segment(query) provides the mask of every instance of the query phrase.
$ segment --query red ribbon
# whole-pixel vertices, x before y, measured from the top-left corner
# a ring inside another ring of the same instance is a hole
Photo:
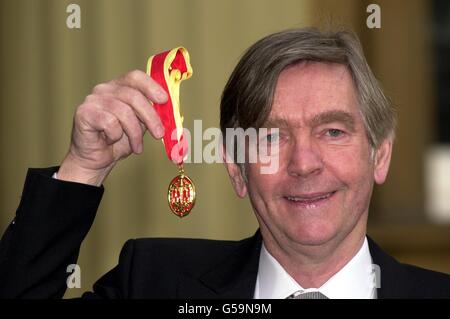
[[[165,130],[165,134],[163,140],[167,155],[170,160],[177,164],[182,164],[184,158],[187,153],[188,149],[187,141],[184,137],[182,124],[183,120],[180,110],[179,99],[179,89],[181,81],[190,78],[192,74],[192,68],[190,64],[189,54],[186,49],[182,47],[178,47],[169,51],[166,51],[150,57],[148,61],[147,72],[155,81],[159,83],[168,94],[169,97],[167,102],[163,104],[153,104],[154,107],[160,117]]]

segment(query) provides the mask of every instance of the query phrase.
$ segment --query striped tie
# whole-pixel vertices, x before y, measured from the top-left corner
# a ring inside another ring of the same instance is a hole
[[[298,291],[294,293],[286,298],[287,299],[330,299],[318,291],[302,293],[301,291]]]

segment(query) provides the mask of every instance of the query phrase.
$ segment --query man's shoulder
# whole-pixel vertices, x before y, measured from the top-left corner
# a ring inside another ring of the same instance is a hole
[[[401,265],[406,273],[413,276],[413,277],[426,279],[429,281],[431,281],[446,282],[450,284],[450,274],[448,274],[441,272],[428,269],[416,266],[411,264],[401,263]]]
[[[241,240],[219,240],[172,238],[142,238],[128,240],[122,249],[118,265],[108,278],[112,278],[117,281],[117,277],[126,283],[127,291],[125,295],[129,296],[162,297],[185,296],[185,295],[203,297],[217,296],[213,291],[227,285],[236,276],[244,272],[243,278],[253,278],[253,265],[257,265],[261,242],[260,234]],[[248,291],[244,291],[245,295],[249,295]]]
[[[231,251],[249,240],[251,238],[247,238],[240,240],[223,240],[207,239],[185,238],[139,238],[131,240],[135,255],[142,255],[151,254],[154,252],[170,254],[176,254],[180,256],[187,254],[194,257],[198,257],[207,253],[209,255],[222,255],[228,251]]]
[[[369,243],[370,251],[374,264],[380,266],[381,285],[379,292],[382,298],[450,298],[450,275],[443,273],[400,262],[388,254],[383,250],[369,237]]]
[[[422,268],[414,265],[401,263],[401,267],[403,271],[403,278],[408,286],[412,287],[411,291],[416,292],[419,296],[424,297],[443,297],[450,298],[450,275],[440,272]]]
[[[200,272],[220,263],[224,260],[231,259],[238,257],[240,258],[248,252],[254,247],[258,247],[259,236],[257,235],[239,240],[223,240],[203,239],[181,238],[145,238],[131,239],[125,244],[121,254],[121,259],[125,257],[133,259],[135,265],[138,264],[152,268],[159,267],[183,269],[189,272]]]

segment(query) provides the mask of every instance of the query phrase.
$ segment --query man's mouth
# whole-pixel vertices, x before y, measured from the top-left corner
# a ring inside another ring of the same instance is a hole
[[[289,202],[294,205],[299,206],[304,206],[310,208],[314,207],[317,205],[324,203],[330,199],[336,192],[337,191],[331,191],[333,192],[319,193],[305,194],[297,195],[293,195],[285,196],[284,198]]]

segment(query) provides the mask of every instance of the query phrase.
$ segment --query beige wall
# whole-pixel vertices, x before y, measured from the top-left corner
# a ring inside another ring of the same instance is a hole
[[[73,111],[95,84],[111,79],[131,69],[144,69],[149,55],[181,45],[188,47],[195,75],[181,86],[181,102],[187,128],[193,128],[193,119],[203,119],[203,127],[218,126],[220,94],[229,74],[245,48],[264,35],[281,29],[311,25],[340,25],[352,27],[360,36],[370,63],[398,108],[400,123],[390,178],[384,187],[377,189],[371,213],[372,226],[377,240],[389,237],[381,231],[385,226],[401,224],[406,221],[415,224],[424,221],[422,157],[431,133],[430,113],[432,109],[429,50],[427,34],[428,9],[424,1],[378,1],[382,8],[382,30],[370,30],[365,27],[367,1],[232,0],[228,1],[195,0],[125,1],[113,0],[43,1],[8,0],[0,2],[1,88],[0,103],[0,180],[0,231],[4,229],[13,216],[19,200],[27,167],[58,166],[68,147]],[[225,171],[221,165],[191,164],[185,168],[196,183],[198,194],[196,207],[189,217],[180,220],[169,212],[165,198],[167,184],[177,171],[166,159],[162,145],[146,136],[144,155],[131,158],[119,165],[105,184],[106,191],[96,221],[83,246],[79,262],[83,272],[83,288],[89,290],[94,280],[116,264],[121,245],[129,238],[148,236],[167,236],[236,239],[253,234],[257,226],[248,201],[237,199],[231,188]],[[82,12],[82,30],[70,30],[65,26],[66,6],[70,3],[80,4]],[[450,265],[440,265],[434,266],[450,272]]]

